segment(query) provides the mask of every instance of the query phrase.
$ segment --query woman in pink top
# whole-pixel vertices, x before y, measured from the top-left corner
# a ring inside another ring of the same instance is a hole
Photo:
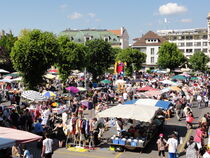
[[[204,132],[203,128],[200,127],[196,129],[195,138],[194,136],[194,141],[197,143],[198,149],[201,149],[203,140]]]

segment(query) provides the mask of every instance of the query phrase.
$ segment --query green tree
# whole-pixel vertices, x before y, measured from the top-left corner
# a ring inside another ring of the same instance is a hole
[[[14,44],[17,39],[17,37],[16,37],[11,33],[13,32],[6,33],[3,31],[2,30],[2,34],[0,38],[0,67],[9,71],[14,71],[10,56],[11,51],[13,46],[14,46]]]
[[[161,46],[158,53],[158,61],[157,63],[159,67],[164,68],[169,68],[171,70],[175,70],[173,69],[177,68],[186,61],[186,59],[183,53],[178,49],[176,44],[174,43],[164,42]]]
[[[72,70],[81,70],[85,67],[85,63],[86,63],[85,59],[87,48],[82,44],[78,44],[74,42],[70,41],[70,39],[66,36],[60,36],[58,39],[59,49],[59,53],[58,60],[56,65],[58,66],[59,70],[59,72],[63,81],[66,81]]]
[[[142,65],[142,64],[146,62],[146,54],[142,52],[141,52],[138,50],[130,48],[126,48],[128,49],[124,49],[120,51],[117,55],[116,60],[119,61],[126,62],[127,66],[126,64],[126,68],[125,70],[127,75],[130,76],[132,75],[133,71],[133,70],[137,70],[141,69]]]
[[[191,68],[195,71],[201,71],[203,72],[208,69],[207,68],[206,64],[209,62],[209,57],[202,52],[201,51],[197,51],[199,52],[195,52],[190,58],[189,61]]]
[[[86,45],[88,49],[86,59],[87,57],[87,71],[91,73],[92,73],[93,77],[93,81],[97,81],[97,77],[104,74],[106,70],[110,67],[111,64],[113,64],[114,58],[114,54],[115,52],[109,43],[99,39],[95,39],[97,40],[91,40],[86,42]]]
[[[44,78],[42,78],[48,68],[52,65],[53,65],[58,51],[58,43],[56,37],[51,33],[47,32],[43,32],[39,30],[31,30],[33,31],[24,34],[16,41],[13,48],[12,47],[11,57],[14,67],[17,71],[21,72],[25,86],[29,89],[37,89],[37,86],[42,83],[43,79]]]

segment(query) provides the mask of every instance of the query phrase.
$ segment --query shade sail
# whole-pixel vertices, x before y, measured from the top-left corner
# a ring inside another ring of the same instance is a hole
[[[5,138],[1,138],[0,136],[0,149],[8,148],[9,147],[13,147],[11,146],[15,145],[15,140]]]
[[[102,117],[107,118],[105,117],[114,118],[131,119],[137,120],[145,122],[151,122],[155,115],[155,114],[161,109],[157,107],[141,106],[133,104],[128,105],[130,106],[126,105],[118,105],[103,111],[99,113],[98,114],[99,117]]]
[[[13,140],[17,143],[26,143],[40,140],[41,138],[42,140],[42,137],[29,132],[24,131],[10,128],[0,127],[0,138],[4,138]]]

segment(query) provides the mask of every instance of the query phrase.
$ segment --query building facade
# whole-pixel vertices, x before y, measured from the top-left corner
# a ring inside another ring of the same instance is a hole
[[[146,59],[146,63],[143,65],[146,67],[155,67],[157,64],[158,57],[158,53],[160,46],[165,40],[164,38],[155,33],[151,31],[150,31],[146,33],[146,34],[139,38],[135,38],[134,41],[135,41],[132,46],[132,48],[136,49],[146,54],[147,55]]]
[[[209,56],[210,54],[208,51],[208,30],[205,28],[200,28],[198,29],[192,29],[174,30],[158,30],[157,33],[158,35],[163,37],[167,40],[172,43],[176,43],[176,44],[180,51],[182,51],[187,58],[188,58],[193,55],[194,52],[201,51],[205,53],[205,54]]]
[[[97,39],[101,39],[108,42],[112,45],[112,47],[122,48],[123,49],[128,48],[129,44],[129,38],[128,33],[126,29],[122,27],[122,28],[118,30],[114,30],[96,29],[92,29],[76,30],[68,29],[64,31],[63,31],[58,35],[67,35],[70,39],[71,40],[78,43],[84,43],[89,40]]]

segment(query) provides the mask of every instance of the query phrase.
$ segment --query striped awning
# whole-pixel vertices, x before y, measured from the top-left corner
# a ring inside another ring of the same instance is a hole
[[[30,90],[26,90],[28,91],[24,91],[21,96],[24,98],[25,98],[32,101],[44,101],[48,99],[40,93],[36,91]]]

